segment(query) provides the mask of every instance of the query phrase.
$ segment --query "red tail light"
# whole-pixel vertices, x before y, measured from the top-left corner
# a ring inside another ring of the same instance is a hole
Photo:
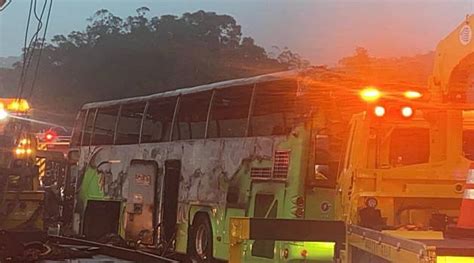
[[[292,214],[296,217],[298,218],[302,218],[304,217],[305,209],[305,202],[304,197],[300,196],[297,197],[297,198],[293,200],[293,204],[295,205],[292,210]]]
[[[44,136],[44,140],[48,142],[51,142],[55,140],[57,136],[56,132],[53,131],[53,130],[49,130],[45,132]]]

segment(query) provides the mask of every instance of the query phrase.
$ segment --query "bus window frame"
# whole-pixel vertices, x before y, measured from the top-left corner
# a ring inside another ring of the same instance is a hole
[[[113,144],[111,145],[116,145],[117,138],[118,133],[118,129],[121,117],[123,105],[125,104],[120,104],[119,106],[118,113],[114,127]]]
[[[111,108],[116,106],[118,105],[112,105],[108,106],[100,107],[95,108],[95,114],[93,124],[93,128],[91,134],[89,145],[90,146],[95,146],[100,145],[98,144],[92,144],[95,134],[96,123],[100,110],[103,109]],[[114,132],[114,134],[112,140],[112,144],[100,144],[101,145],[115,145],[115,138],[117,131],[116,127],[117,123],[117,122],[120,117],[122,105],[123,104],[119,105],[118,106],[117,115],[115,115]]]
[[[150,100],[147,100],[146,102],[142,116],[140,127],[139,135],[139,139],[138,144],[141,145],[142,143],[143,130],[144,124],[146,117],[146,113],[147,115],[150,103]]]
[[[143,125],[149,101],[147,101],[141,113],[142,115],[140,119],[140,126],[138,132],[138,139],[136,143],[117,143],[118,133],[119,135],[120,120],[122,116],[123,108],[125,106],[129,106],[135,104],[137,104],[137,102],[132,102],[120,104],[117,120],[115,128],[114,138],[114,142],[113,145],[132,145],[136,144],[140,145],[141,143]]]
[[[77,123],[82,121],[81,126],[79,129],[80,134],[79,134],[76,143],[75,141],[75,145],[70,145],[76,147],[77,147],[81,146],[82,142],[83,133],[83,129],[85,125],[85,122],[87,115],[88,110],[85,110],[81,109],[76,116],[75,124]],[[78,126],[74,125],[74,127],[71,134],[71,143],[73,143],[72,139],[74,139],[76,135],[77,131],[76,127]],[[81,114],[83,118],[81,119]]]
[[[207,135],[206,133],[208,129],[209,119],[209,112],[212,107],[212,102],[211,100],[214,94],[214,90],[207,90],[203,91],[199,91],[194,93],[180,94],[179,97],[178,107],[175,108],[175,114],[173,115],[173,119],[171,137],[170,141],[185,141],[192,140],[190,141],[207,139]],[[188,117],[185,113],[181,112],[182,107],[183,103],[183,97],[188,96],[192,98],[192,96],[198,96],[205,93],[210,93],[206,99],[207,103],[208,103],[208,107],[206,111],[206,118],[204,121],[205,124],[203,136],[198,138],[193,138],[192,121],[186,122],[189,136],[189,138],[181,138],[181,132],[182,126],[180,126],[179,119],[180,115],[183,114],[183,116]],[[175,139],[174,132],[176,130],[178,135]]]
[[[95,125],[96,123],[99,110],[99,108],[95,108],[93,121],[92,124],[92,128],[91,133],[89,138],[89,142],[87,146],[92,146],[92,143],[95,132]]]
[[[78,147],[83,146],[83,143],[85,131],[86,124],[89,113],[89,109],[84,110],[86,111],[84,118],[84,121],[81,126],[81,138],[79,140]]]
[[[143,114],[142,119],[142,121],[140,129],[139,144],[140,144],[144,143],[143,140],[145,123],[147,119],[146,115],[147,116],[148,112],[152,106],[154,101],[162,99],[166,100],[167,99],[173,99],[173,113],[171,119],[171,124],[168,138],[165,138],[161,141],[155,142],[144,142],[146,143],[155,143],[168,142],[172,141],[174,120],[176,114],[176,108],[178,105],[180,98],[181,94],[176,96],[166,96],[158,98],[152,99],[147,100]]]
[[[256,83],[255,83],[249,88],[251,88],[251,92],[250,97],[249,106],[247,109],[248,113],[246,119],[246,124],[245,131],[243,136],[231,137],[230,138],[247,138],[249,134],[250,119],[251,117],[253,106],[253,99],[255,92]],[[209,115],[208,113],[207,119],[205,139],[209,139],[209,128],[212,120],[215,98],[217,92],[223,92],[227,90],[225,89],[213,89],[213,94],[212,92],[209,110]],[[218,139],[227,138],[229,137],[223,137],[217,130],[218,136],[214,137],[211,137],[211,139]],[[240,87],[243,88],[251,86],[249,85],[246,85],[242,86],[232,86],[228,88],[236,87]]]
[[[173,116],[172,122],[171,125],[169,139],[168,141],[173,141],[174,132],[177,119],[177,116],[179,112],[179,109],[181,105],[181,99],[182,95],[180,94],[179,94],[176,100]],[[179,129],[177,129],[178,131],[178,137],[181,137],[179,136],[180,134]]]
[[[216,89],[213,89],[211,94],[210,101],[209,101],[207,114],[206,121],[206,125],[205,130],[204,139],[208,139],[209,125],[210,125],[211,117],[212,110],[215,96],[216,92]]]
[[[93,108],[91,109],[87,109],[87,112],[83,128],[83,132],[81,138],[81,146],[91,146],[93,136],[95,129],[95,124],[97,116],[98,108]],[[85,145],[84,142],[84,135],[86,132],[87,120],[88,122],[89,115],[93,110],[94,114],[94,115],[91,127],[92,127],[90,132],[88,145]]]
[[[253,115],[255,100],[257,83],[254,83],[251,94],[250,102],[247,119],[246,128],[245,137],[249,137],[250,128],[252,115]]]
[[[250,105],[251,109],[249,110],[249,114],[247,128],[247,133],[245,137],[258,137],[277,136],[281,136],[284,134],[258,135],[254,135],[255,131],[253,131],[252,122],[253,117],[255,117],[254,115],[256,99],[260,97],[257,90],[257,83],[254,83],[253,92],[252,90]],[[261,84],[260,90],[265,88],[265,84],[268,85],[269,83],[276,82],[283,82],[288,81],[292,82],[296,80],[293,79],[289,79],[283,78],[285,79],[271,80],[258,83]],[[283,120],[285,123],[285,128],[288,128],[286,124],[287,119],[285,115],[289,113],[284,111],[280,113],[283,114]],[[295,98],[295,104],[296,102],[298,87],[298,81],[296,81],[296,89],[294,94]],[[296,107],[296,103],[294,106]]]
[[[192,138],[192,131],[188,134],[191,138],[187,139],[181,139],[180,127],[176,127],[178,123],[178,119],[182,105],[183,96],[198,94],[200,92],[190,93],[181,93],[175,96],[164,96],[158,99],[168,99],[172,97],[175,97],[174,107],[170,130],[169,137],[160,142],[166,142],[188,140],[192,140],[209,139],[209,133],[210,125],[216,93],[218,91],[226,88],[215,88],[206,92],[210,92],[205,124],[204,137],[202,138]],[[99,110],[104,107],[97,107],[95,108],[89,108],[85,110],[86,112],[84,121],[82,125],[82,131],[79,146],[91,146],[96,130],[96,122]],[[252,118],[254,113],[257,94],[257,89],[260,83],[254,83],[247,86],[251,86],[251,92],[249,106],[246,121],[245,134],[239,138],[256,137],[260,136],[251,135],[251,126]],[[157,99],[148,99],[145,105],[142,117],[140,121],[139,136],[137,144],[139,145],[143,143],[144,129],[147,113],[150,108],[152,101]],[[118,133],[120,122],[122,118],[123,108],[128,103],[123,103],[119,105],[118,113],[114,128],[113,142],[112,145],[117,145]],[[92,129],[90,135],[89,142],[85,143],[84,139],[85,131],[90,114],[94,114],[93,118]],[[177,139],[174,139],[176,132],[178,136]],[[190,130],[191,128],[188,122]],[[224,138],[219,136],[218,138]]]

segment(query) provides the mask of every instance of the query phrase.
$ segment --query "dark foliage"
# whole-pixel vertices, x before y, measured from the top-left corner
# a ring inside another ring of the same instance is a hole
[[[32,99],[35,105],[41,105],[36,113],[44,117],[50,117],[57,113],[63,114],[69,113],[65,119],[70,120],[72,115],[84,102],[113,99],[159,92],[184,87],[278,71],[301,65],[300,57],[288,50],[280,56],[271,59],[264,49],[256,44],[252,38],[243,36],[240,25],[230,15],[219,15],[213,12],[198,11],[194,13],[186,13],[179,17],[170,15],[148,18],[148,8],[143,7],[136,10],[137,14],[123,19],[106,10],[99,10],[88,20],[89,24],[84,31],[74,31],[67,35],[56,35],[46,46],[42,54],[39,73],[35,88],[31,86],[31,73],[27,79],[23,95]],[[21,63],[17,63],[16,69],[0,71],[0,78],[5,81],[2,92],[11,96],[15,95]],[[37,57],[33,56],[33,66]],[[49,119],[58,120],[57,116]]]

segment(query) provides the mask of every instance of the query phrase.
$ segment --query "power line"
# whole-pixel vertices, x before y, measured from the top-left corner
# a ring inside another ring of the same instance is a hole
[[[44,0],[43,6],[41,10],[41,13],[38,17],[37,8],[37,0],[31,0],[33,4],[33,13],[37,21],[37,27],[35,32],[31,38],[28,46],[24,52],[25,53],[24,58],[24,62],[22,66],[22,71],[20,77],[17,97],[19,98],[23,97],[24,87],[26,83],[30,65],[33,59],[36,50],[36,46],[38,42],[38,37],[43,26],[43,21],[42,21],[47,4],[48,0]]]
[[[17,97],[20,97],[21,88],[21,84],[25,69],[27,54],[27,45],[29,29],[31,18],[32,11],[33,5],[33,0],[31,0],[30,3],[28,16],[27,23],[26,27],[24,40],[23,57],[22,69],[21,72],[17,89]]]
[[[37,10],[37,0],[34,0],[33,12],[35,17],[38,22],[36,31],[35,32],[31,38],[27,48],[26,51],[26,60],[24,66],[24,71],[20,79],[19,97],[22,97],[23,91],[24,86],[26,82],[29,68],[31,62],[35,51],[35,47],[33,46],[37,44],[39,34],[43,24],[42,22],[42,18],[44,14],[44,11],[46,7],[46,2],[44,3],[41,15],[42,16],[38,17]]]
[[[42,21],[43,14],[46,7],[46,1],[43,7],[42,12],[40,17],[38,17],[37,12],[37,0],[31,0],[33,4],[33,9],[35,17],[38,22],[36,31],[35,32],[31,38],[27,47],[24,52],[25,53],[24,58],[24,62],[22,66],[22,71],[20,76],[18,92],[18,98],[22,97],[23,91],[24,86],[27,79],[28,72],[29,68],[31,62],[35,51],[34,46],[38,40],[38,36],[43,24]]]
[[[46,38],[47,31],[50,19],[51,12],[53,3],[53,0],[50,0],[47,16],[41,44],[39,48],[39,52],[36,65],[33,79],[29,95],[28,94],[28,99],[32,97],[34,91],[37,78],[39,70],[40,62],[42,53],[44,49],[44,46]]]

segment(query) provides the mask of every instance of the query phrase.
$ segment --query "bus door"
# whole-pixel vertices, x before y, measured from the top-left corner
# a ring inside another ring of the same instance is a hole
[[[175,236],[176,232],[176,228],[178,208],[178,200],[179,186],[181,171],[181,160],[166,160],[165,163],[165,171],[162,183],[161,210],[161,214],[160,229],[159,227],[161,240],[167,243],[172,242]]]
[[[282,213],[284,196],[285,194],[285,183],[278,181],[252,181],[250,204],[247,217],[276,218]],[[274,262],[279,260],[279,244],[273,240],[256,240],[254,241],[249,241],[246,255],[247,260],[254,262]]]
[[[154,240],[154,226],[156,221],[155,214],[155,200],[156,184],[157,166],[155,162],[151,161],[137,160],[132,160],[128,173],[129,185],[129,191],[126,206],[126,213],[125,236],[126,240],[138,242],[139,241],[143,244],[153,244]]]

